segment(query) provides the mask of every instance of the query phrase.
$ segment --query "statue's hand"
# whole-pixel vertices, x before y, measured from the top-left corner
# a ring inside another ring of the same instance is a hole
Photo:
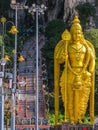
[[[68,57],[69,56],[65,53],[63,53],[58,57],[56,57],[56,61],[57,60],[59,64],[64,63]]]
[[[81,89],[83,85],[82,81],[81,76],[79,76],[77,75],[74,80],[73,87],[73,89]]]
[[[62,55],[62,59],[66,60],[68,58],[68,54],[67,53],[63,53]]]

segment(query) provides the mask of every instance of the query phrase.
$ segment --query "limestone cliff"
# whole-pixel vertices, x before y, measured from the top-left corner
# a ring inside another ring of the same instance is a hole
[[[75,14],[76,13],[78,12],[75,11],[75,7],[78,3],[79,5],[79,2],[86,2],[95,3],[95,0],[46,0],[48,7],[48,21],[50,21],[59,17],[60,17],[60,14],[64,16],[62,16],[65,22],[66,21],[67,21],[72,19]],[[64,13],[61,13],[62,12]]]

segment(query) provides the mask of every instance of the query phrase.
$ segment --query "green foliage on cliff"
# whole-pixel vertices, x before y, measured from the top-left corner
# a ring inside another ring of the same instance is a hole
[[[96,50],[98,47],[98,29],[90,28],[92,29],[89,29],[85,30],[84,34],[86,39],[89,40],[94,46]],[[96,53],[97,54],[98,56],[98,53]]]
[[[45,35],[46,33],[46,39],[47,39],[45,44],[42,49],[42,56],[46,59],[46,63],[48,75],[48,80],[49,90],[50,92],[53,91],[53,81],[54,77],[53,79],[54,67],[54,49],[56,45],[61,38],[61,35],[65,28],[65,22],[64,24],[63,20],[54,20],[50,22],[46,28]]]
[[[8,14],[8,10],[10,7],[10,0],[0,0],[0,16],[6,16],[7,18]]]
[[[86,27],[86,23],[89,23],[90,19],[90,17],[95,15],[96,11],[95,5],[94,7],[91,3],[85,2],[87,3],[80,2],[82,3],[80,3],[76,6],[76,10],[77,10],[79,14],[79,18],[84,29]]]
[[[52,126],[56,125],[55,124],[55,114],[48,114],[47,117],[49,119],[51,127]],[[58,119],[59,123],[65,122],[64,121],[64,115],[60,113],[59,112]]]
[[[96,66],[98,66],[98,29],[92,29],[94,28],[86,30],[85,30],[84,34],[86,39],[90,41],[94,46],[96,55]]]

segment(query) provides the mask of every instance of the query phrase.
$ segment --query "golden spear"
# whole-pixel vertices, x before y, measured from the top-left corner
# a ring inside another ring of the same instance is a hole
[[[65,30],[62,34],[62,40],[64,40],[65,48],[65,54],[64,52],[65,58],[65,79],[64,84],[65,82],[64,91],[64,105],[65,111],[64,115],[65,121],[66,123],[66,119],[67,105],[67,76],[68,62],[68,49],[67,51],[68,44],[71,39],[71,35],[69,31],[67,30]]]

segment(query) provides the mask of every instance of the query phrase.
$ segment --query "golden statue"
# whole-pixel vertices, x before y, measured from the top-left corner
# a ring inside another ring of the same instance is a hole
[[[69,119],[72,124],[77,123],[82,123],[82,120],[86,112],[88,101],[89,99],[90,105],[90,120],[92,125],[94,121],[94,83],[95,59],[95,51],[93,45],[88,41],[84,39],[81,25],[77,15],[74,19],[69,33],[68,29],[64,31],[62,35],[62,40],[58,42],[58,43],[55,48],[54,57],[54,83],[55,103],[55,111],[56,125],[58,122],[59,102],[59,90],[61,90],[62,98],[65,110],[64,116],[65,118],[65,122],[67,121],[67,117]],[[61,74],[60,68],[60,65],[63,64],[64,64],[64,69]]]

